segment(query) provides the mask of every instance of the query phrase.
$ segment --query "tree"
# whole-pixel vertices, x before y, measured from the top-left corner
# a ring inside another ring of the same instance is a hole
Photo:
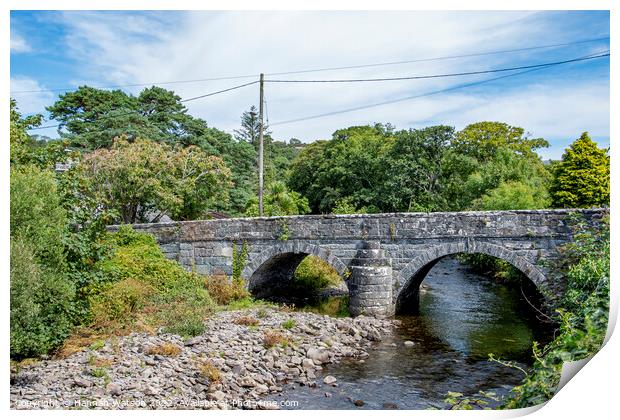
[[[360,126],[337,130],[330,141],[318,141],[303,148],[291,165],[291,175],[289,179],[289,187],[307,197],[312,211],[316,213],[330,213],[339,201],[348,197],[350,204],[359,209],[364,207],[370,212],[378,212],[382,201],[381,194],[378,188],[385,176],[385,170],[381,158],[390,148],[394,140],[391,127],[378,124],[372,126]]]
[[[42,169],[54,169],[55,163],[65,162],[74,156],[66,151],[67,142],[57,141],[37,140],[35,137],[28,134],[27,130],[40,126],[43,120],[42,114],[37,114],[23,118],[19,111],[15,99],[10,99],[10,159],[11,165],[35,165]]]
[[[541,209],[548,208],[551,202],[546,189],[535,189],[532,186],[520,181],[508,181],[502,183],[497,187],[489,191],[472,203],[472,206],[477,209],[488,210],[507,210],[530,209]]]
[[[256,164],[256,153],[252,145],[244,141],[237,141],[229,134],[207,125],[206,121],[190,116],[180,97],[173,92],[157,87],[145,88],[137,97],[118,90],[110,91],[83,86],[76,91],[61,95],[58,101],[48,108],[52,117],[61,122],[61,136],[70,144],[88,151],[112,147],[114,138],[122,136],[131,142],[139,138],[146,138],[158,142],[181,146],[197,146],[207,154],[221,157],[231,170],[235,188],[230,191],[230,200],[214,202],[214,210],[224,211],[235,215],[242,214],[249,199],[255,194]]]
[[[607,149],[598,149],[596,142],[592,141],[587,132],[584,132],[579,139],[572,143],[562,156],[562,160],[553,166],[553,181],[550,189],[554,206],[573,208],[609,205],[610,195],[610,160]]]
[[[530,138],[523,128],[519,127],[511,126],[505,123],[497,122],[479,122],[467,126],[462,130],[457,133],[452,143],[452,147],[459,153],[476,158],[478,161],[483,162],[493,157],[497,148],[502,148],[511,150],[525,157],[537,157],[534,150],[543,147],[549,147],[548,142],[542,138]]]
[[[115,140],[112,149],[101,149],[84,156],[76,170],[90,187],[87,192],[99,200],[101,208],[115,211],[122,223],[134,223],[151,219],[158,220],[164,213],[177,220],[192,219],[200,217],[217,203],[228,199],[228,191],[231,186],[231,173],[221,158],[207,155],[198,147],[179,148],[147,140],[138,139],[132,143],[123,138]]]
[[[310,209],[308,204],[308,200],[295,191],[289,190],[283,182],[273,182],[267,187],[264,199],[264,212],[265,216],[300,215],[309,213]],[[250,216],[259,216],[258,199],[254,198],[249,201],[246,214]]]
[[[235,137],[238,141],[242,141],[253,145],[256,150],[258,150],[258,146],[260,129],[260,121],[258,112],[255,106],[253,104],[248,111],[244,111],[241,118],[241,128],[234,130]],[[271,133],[267,124],[263,123],[263,133],[264,141],[266,142],[271,139]]]
[[[118,90],[111,91],[82,86],[78,90],[60,95],[59,100],[47,108],[50,113],[50,117],[60,122],[61,136],[69,140],[71,145],[90,150],[111,146],[115,137],[125,136],[129,140],[140,138],[148,138],[155,141],[186,145],[198,144],[207,127],[206,123],[187,114],[187,110],[180,97],[172,92],[159,87],[145,88],[137,97]]]
[[[443,177],[443,156],[454,135],[454,128],[445,126],[434,126],[421,129],[402,130],[395,133],[395,142],[385,157],[383,165],[385,169],[386,175],[380,189],[380,196],[383,201],[381,211],[431,211],[445,209],[445,205],[442,201]]]

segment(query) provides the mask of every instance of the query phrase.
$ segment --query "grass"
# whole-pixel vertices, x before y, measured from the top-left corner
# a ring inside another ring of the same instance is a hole
[[[108,376],[107,371],[105,368],[101,367],[96,367],[98,368],[93,368],[90,373],[93,377],[102,378],[103,378]]]
[[[159,345],[153,346],[148,348],[145,353],[148,355],[158,355],[170,357],[175,357],[179,355],[182,351],[180,347],[172,343],[164,343]]]
[[[295,327],[296,325],[296,321],[292,318],[285,321],[281,324],[282,328],[289,330]]]
[[[349,295],[343,296],[334,296],[321,300],[318,304],[304,307],[300,310],[307,312],[317,313],[334,317],[350,317],[349,306]]]

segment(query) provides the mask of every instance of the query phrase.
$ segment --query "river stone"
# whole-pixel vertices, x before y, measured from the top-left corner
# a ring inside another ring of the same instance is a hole
[[[406,347],[410,347],[414,346],[414,343],[412,341],[406,341],[403,343]]]
[[[112,382],[111,382],[106,386],[106,390],[110,395],[115,396],[121,395],[122,391],[122,389],[120,385],[116,383]]]
[[[304,358],[306,359],[303,359],[302,365],[304,369],[309,370],[314,369],[315,367],[313,360],[308,358]]]
[[[329,353],[327,350],[323,349],[319,349],[315,347],[308,349],[307,354],[307,358],[312,359],[313,363],[319,365],[326,363],[329,361]]]
[[[249,376],[245,376],[237,380],[237,384],[242,387],[247,388],[251,388],[256,386],[256,381],[252,378]]]
[[[189,347],[194,346],[202,342],[204,337],[198,336],[195,337],[187,339],[184,343],[184,345]]]
[[[218,390],[208,394],[208,396],[209,400],[216,401],[222,401],[226,399],[226,395],[223,391],[219,390]]]
[[[334,376],[328,375],[323,380],[324,383],[329,385],[334,383],[338,381],[337,380]]]

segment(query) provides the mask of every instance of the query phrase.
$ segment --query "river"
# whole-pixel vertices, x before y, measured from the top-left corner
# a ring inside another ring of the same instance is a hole
[[[395,317],[402,322],[392,335],[386,337],[369,350],[369,357],[362,360],[344,359],[340,363],[326,366],[318,380],[316,389],[288,384],[279,400],[297,401],[296,409],[380,409],[384,408],[415,409],[442,408],[447,391],[461,392],[467,395],[482,390],[504,395],[523,379],[523,372],[487,360],[490,352],[501,359],[514,361],[525,367],[531,365],[531,348],[533,340],[543,344],[551,339],[551,327],[538,321],[522,297],[519,288],[512,288],[472,272],[453,258],[444,258],[431,271],[423,282],[420,297],[419,312],[415,315]],[[337,378],[337,387],[323,384],[321,379],[327,374]],[[404,346],[405,341],[412,341],[414,346]],[[364,404],[358,407],[352,401]]]

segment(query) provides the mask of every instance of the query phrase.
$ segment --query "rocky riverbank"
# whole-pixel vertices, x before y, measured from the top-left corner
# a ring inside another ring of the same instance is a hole
[[[324,365],[337,362],[344,357],[365,358],[370,345],[392,331],[394,320],[382,320],[361,316],[353,319],[336,318],[310,313],[263,309],[221,312],[206,320],[206,334],[185,340],[176,335],[164,334],[152,335],[137,333],[112,339],[62,359],[42,360],[11,374],[11,408],[207,408],[218,409],[241,408],[280,408],[282,404],[277,398],[285,386],[333,387],[338,385],[338,378],[320,375]]]

